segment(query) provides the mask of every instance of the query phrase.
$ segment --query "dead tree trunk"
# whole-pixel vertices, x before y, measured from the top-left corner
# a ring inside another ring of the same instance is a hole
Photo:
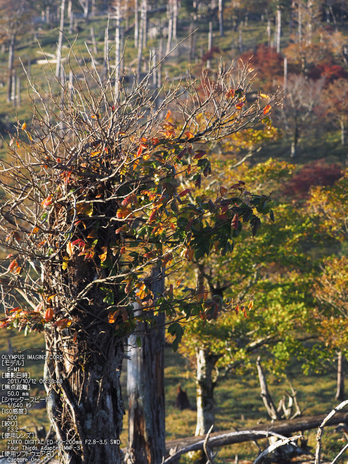
[[[219,12],[219,29],[220,37],[222,37],[224,36],[224,32],[223,15],[223,0],[219,0],[218,6]]]
[[[169,0],[167,6],[168,26],[168,30],[167,45],[166,52],[167,56],[169,54],[171,49],[171,45],[173,34],[173,15],[172,0]]]
[[[338,354],[337,375],[337,390],[335,398],[337,400],[343,401],[344,399],[344,356],[341,351]]]
[[[15,34],[11,34],[9,46],[8,68],[8,72],[7,93],[7,102],[11,102],[12,92],[12,85],[13,65],[14,60],[15,40]]]
[[[121,50],[121,40],[120,35],[121,37],[120,28],[120,5],[119,0],[116,5],[116,19],[115,42],[115,103],[117,103],[119,96],[119,90],[120,72]]]
[[[64,22],[65,4],[65,0],[61,1],[60,21],[59,38],[57,48],[57,57],[56,72],[55,74],[58,79],[60,75],[61,60],[62,44],[63,36]]]
[[[137,48],[139,41],[139,20],[138,1],[140,0],[135,0],[135,10],[134,35],[134,44],[135,48]]]
[[[216,385],[217,378],[216,377],[215,366],[220,356],[209,352],[209,351],[202,348],[196,350],[197,372],[196,382],[197,388],[197,420],[195,436],[206,434],[215,421],[214,402],[214,389]]]
[[[276,47],[277,53],[280,53],[280,49],[281,31],[281,12],[279,3],[279,1],[277,5],[276,28],[277,26],[276,35]]]
[[[268,413],[272,420],[280,420],[280,419],[279,415],[268,390],[267,382],[261,364],[260,358],[259,356],[256,363],[257,367],[258,373],[261,391],[261,396]]]
[[[137,346],[137,335],[129,336],[129,349],[128,353],[130,357],[128,361],[127,384],[129,407],[129,433],[128,454],[125,461],[129,464],[161,464],[165,451],[165,423],[164,400],[164,331],[165,315],[162,311],[158,316],[154,316],[152,327],[147,323],[138,323],[138,329],[140,333],[141,346]],[[150,285],[155,297],[164,292],[164,279],[162,271],[154,270],[151,277],[153,281]]]

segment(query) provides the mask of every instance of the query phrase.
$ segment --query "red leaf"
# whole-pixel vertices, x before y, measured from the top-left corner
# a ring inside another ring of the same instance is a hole
[[[178,196],[182,197],[188,194],[191,190],[192,189],[186,189],[178,194],[180,195]]]
[[[266,115],[271,109],[272,108],[271,105],[269,105],[269,104],[265,106],[263,110],[263,114]]]

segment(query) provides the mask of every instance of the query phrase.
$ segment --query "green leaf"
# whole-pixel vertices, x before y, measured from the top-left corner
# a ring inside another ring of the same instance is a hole
[[[273,223],[275,221],[274,214],[273,210],[272,209],[269,213],[270,219]]]
[[[142,344],[142,340],[140,336],[137,336],[136,338],[136,342],[139,348],[141,348]]]

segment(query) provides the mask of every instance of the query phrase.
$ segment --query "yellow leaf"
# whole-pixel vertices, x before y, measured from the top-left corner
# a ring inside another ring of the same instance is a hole
[[[94,157],[100,154],[101,153],[100,149],[99,151],[92,152],[90,155],[90,157]]]
[[[47,301],[49,301],[53,299],[57,294],[56,294],[49,296],[47,299]]]
[[[66,270],[68,267],[68,263],[69,259],[68,257],[64,257],[63,259],[62,270]]]
[[[261,99],[262,98],[269,99],[270,98],[267,94],[261,93],[260,94]]]
[[[93,215],[93,205],[92,203],[88,204],[82,203],[76,206],[76,210],[77,214],[86,215],[90,217]]]
[[[26,130],[27,124],[24,122],[22,126],[22,130]]]

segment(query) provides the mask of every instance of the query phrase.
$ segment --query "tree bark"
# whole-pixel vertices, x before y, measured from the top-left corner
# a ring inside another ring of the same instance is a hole
[[[337,390],[335,398],[336,400],[343,401],[344,399],[344,356],[341,350],[338,354],[337,376]]]
[[[140,333],[141,347],[137,345],[136,334],[129,337],[129,349],[128,353],[130,357],[127,364],[127,386],[129,406],[129,438],[126,462],[130,464],[161,464],[165,451],[165,419],[164,386],[164,331],[165,315],[163,311],[158,315],[153,317],[152,327],[147,323],[139,322],[137,328]],[[164,279],[162,271],[154,269],[151,278],[150,288],[155,297],[164,292]]]
[[[216,380],[215,365],[220,356],[211,353],[207,350],[201,348],[196,350],[197,370],[197,376],[196,380],[197,388],[197,420],[195,436],[206,434],[215,421],[214,402],[214,389],[216,385]]]
[[[45,366],[45,386],[47,393],[47,410],[50,421],[56,433],[61,464],[82,464],[99,463],[118,464],[122,462],[122,455],[118,441],[121,433],[124,410],[120,381],[123,353],[123,340],[116,337],[114,327],[108,323],[107,313],[103,308],[107,307],[103,301],[105,294],[101,289],[96,288],[87,296],[85,305],[81,302],[77,308],[73,310],[72,316],[79,328],[75,336],[73,329],[61,328],[52,325],[45,330],[46,352],[47,356]],[[57,287],[51,290],[60,291],[65,279],[69,278],[77,294],[85,287],[87,282],[93,281],[95,270],[79,256],[73,271],[62,279],[61,271],[56,269],[53,265],[44,271],[52,283],[58,282]],[[69,441],[80,442],[72,449],[66,446]]]

